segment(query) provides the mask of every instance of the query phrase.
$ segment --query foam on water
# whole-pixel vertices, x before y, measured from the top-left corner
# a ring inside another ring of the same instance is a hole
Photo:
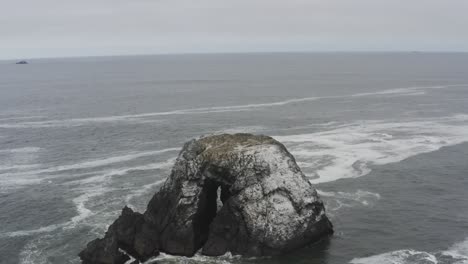
[[[86,192],[80,195],[73,199],[73,203],[74,203],[77,211],[77,215],[73,217],[68,221],[63,223],[46,226],[35,229],[27,230],[22,230],[4,233],[0,233],[0,237],[9,237],[28,236],[43,233],[48,233],[62,228],[65,229],[70,229],[76,227],[76,225],[94,213],[84,205],[93,197],[101,195],[109,191],[104,188],[95,188],[93,189],[87,189]]]
[[[33,128],[50,127],[65,126],[65,127],[85,125],[91,123],[120,122],[118,121],[139,122],[146,118],[175,115],[188,115],[199,114],[216,113],[229,112],[246,111],[258,108],[262,108],[287,105],[292,103],[312,101],[320,98],[316,97],[307,97],[305,98],[300,98],[268,103],[225,106],[206,107],[168,111],[138,114],[88,118],[76,118],[60,120],[34,121],[29,122],[11,123],[0,124],[0,128]]]
[[[448,255],[454,258],[458,259],[463,262],[456,262],[462,264],[460,263],[467,264],[468,262],[468,238],[463,241],[455,244],[449,248],[449,249],[442,252],[443,255]]]
[[[101,182],[105,182],[109,177],[116,176],[120,176],[125,175],[133,171],[142,171],[162,169],[166,169],[171,167],[175,163],[175,158],[170,158],[165,161],[161,162],[146,164],[144,165],[127,167],[111,169],[98,171],[91,173],[96,175],[82,179],[72,180],[65,184],[95,184]],[[91,174],[89,173],[82,173],[84,174],[61,175],[56,177],[68,177],[72,178]]]
[[[22,147],[24,148],[7,149],[2,149],[1,148],[0,153],[32,153],[39,152],[41,149],[37,147]]]
[[[34,184],[40,181],[32,177],[14,177],[18,173],[22,173],[39,168],[40,164],[37,163],[37,159],[41,148],[35,147],[22,147],[24,148],[4,149],[0,149],[0,191],[5,192],[9,189],[17,185]]]
[[[100,159],[73,164],[54,167],[48,169],[43,172],[53,172],[69,170],[81,169],[85,169],[104,166],[112,164],[117,163],[128,161],[143,157],[156,155],[164,153],[177,151],[181,149],[178,148],[167,148],[167,149],[139,152],[118,156],[108,158]]]
[[[349,124],[337,125],[335,129],[327,126],[325,131],[309,134],[274,137],[287,145],[289,150],[295,155],[301,167],[308,169],[315,170],[319,178],[310,180],[314,183],[330,181],[346,177],[356,177],[364,175],[370,171],[370,165],[377,165],[399,161],[410,156],[439,149],[440,147],[459,143],[468,140],[468,116],[462,115],[430,119],[420,119],[402,122],[366,121],[356,122]],[[98,195],[106,192],[103,187],[110,177],[127,174],[132,171],[141,170],[169,169],[175,160],[171,158],[163,162],[94,172],[94,176],[72,181],[66,184],[83,186],[84,193],[73,200],[76,206],[78,214],[67,223],[43,227],[33,230],[11,232],[2,236],[17,236],[48,232],[65,227],[72,227],[88,217],[93,213],[84,205],[88,200]],[[338,210],[343,207],[349,207],[359,204],[365,206],[372,204],[381,197],[377,194],[359,190],[355,193],[331,192],[320,191],[321,196],[332,197],[338,204],[334,207],[330,207],[330,211]],[[92,168],[125,161],[139,157],[178,150],[176,147],[162,150],[143,152],[68,165],[50,168],[40,171],[49,172],[63,171],[84,168]],[[158,179],[131,193],[124,199],[128,202],[133,198],[146,192],[163,182]]]
[[[382,254],[365,258],[354,259],[349,263],[356,264],[411,264],[418,264],[416,263],[431,264],[429,263],[437,264],[438,262],[435,256],[430,253],[412,250],[401,250]]]
[[[65,228],[72,228],[90,216],[96,213],[86,207],[86,203],[92,199],[99,196],[104,196],[109,192],[116,189],[109,186],[109,179],[114,176],[119,176],[126,175],[132,171],[143,170],[147,170],[168,169],[173,165],[175,158],[171,158],[162,162],[148,164],[140,166],[130,167],[114,170],[107,170],[97,174],[97,176],[83,179],[71,183],[75,186],[79,186],[75,190],[83,193],[72,200],[75,205],[78,214],[74,217],[66,224]],[[130,199],[146,192],[165,181],[163,180],[157,180],[155,181],[143,186],[139,186],[136,190],[131,191],[129,195],[126,196],[125,201],[129,201]],[[70,182],[65,184],[70,185]]]
[[[81,222],[85,219],[89,217],[96,212],[94,212],[86,207],[86,203],[93,197],[101,196],[110,190],[109,189],[101,186],[96,186],[92,189],[86,188],[83,194],[73,199],[73,203],[74,203],[78,214],[70,219],[64,226],[67,229],[71,229],[77,226]]]
[[[444,146],[453,145],[468,141],[468,115],[456,115],[455,116],[423,119],[416,119],[401,121],[363,121],[340,125],[336,128],[314,133],[283,136],[275,136],[276,139],[285,144],[297,160],[306,173],[312,174],[311,183],[331,182],[343,178],[359,177],[368,174],[371,170],[372,165],[381,165],[399,161],[418,154],[434,151]]]
[[[119,205],[117,211],[110,212],[108,207],[116,203],[121,204],[122,197],[114,197],[108,194],[113,191],[123,191],[109,183],[109,177],[117,174],[124,175],[135,170],[144,170],[167,169],[171,167],[174,161],[174,157],[165,161],[157,163],[153,163],[139,166],[124,168],[120,170],[109,171],[105,172],[105,177],[100,178],[87,181],[79,181],[75,182],[74,187],[66,187],[77,194],[72,200],[75,206],[77,214],[65,223],[52,225],[32,230],[24,230],[0,234],[0,237],[8,237],[38,235],[39,236],[29,241],[20,253],[20,263],[28,264],[33,263],[48,263],[48,257],[53,256],[54,252],[44,250],[56,242],[59,237],[68,233],[83,225],[91,226],[93,234],[98,229],[96,236],[101,236],[107,227],[109,219],[114,219],[120,210],[121,205]],[[128,191],[131,193],[124,198],[126,204],[133,198],[149,191],[164,182],[164,180],[158,180]],[[67,245],[55,245],[54,250],[59,251]],[[102,198],[101,202],[96,205],[95,200],[99,201]],[[130,208],[133,205],[129,204]]]
[[[305,172],[317,176],[311,183],[326,182],[348,177],[358,177],[369,173],[374,165],[380,165],[398,161],[422,153],[436,150],[442,147],[468,141],[468,116],[458,115],[447,117],[390,121],[363,121],[341,124],[334,122],[318,125],[303,126],[318,128],[321,132],[274,137],[287,146]],[[173,158],[157,163],[106,169],[101,167],[126,162],[140,158],[179,150],[179,148],[170,148],[164,150],[127,153],[123,155],[50,167],[36,168],[37,163],[13,164],[4,164],[3,171],[0,167],[0,176],[11,175],[10,184],[28,184],[32,181],[40,181],[49,177],[68,177],[72,179],[59,185],[70,189],[71,200],[76,210],[76,215],[64,222],[31,230],[23,230],[0,234],[0,237],[35,236],[26,245],[20,255],[20,263],[47,263],[47,257],[55,254],[62,247],[54,245],[64,233],[69,233],[81,226],[92,226],[102,235],[110,219],[115,219],[120,203],[130,204],[134,198],[147,193],[163,183],[163,179],[146,180],[137,187],[124,189],[130,193],[124,197],[116,197],[116,188],[111,185],[115,176],[123,176],[138,170],[168,170],[174,162]],[[312,97],[299,98],[269,103],[186,109],[162,112],[102,117],[24,122],[0,124],[0,128],[20,128],[77,126],[91,123],[106,122],[144,122],[146,118],[162,116],[198,114],[241,111],[246,111],[333,98],[383,96],[387,97],[421,95],[432,89],[441,89],[451,87],[447,86],[413,87],[393,89],[372,93],[363,93],[344,96]],[[467,241],[456,244],[445,251],[433,253],[413,250],[402,250],[378,255],[367,258],[354,259],[351,263],[438,263],[460,263],[467,264]],[[380,199],[380,194],[359,190],[354,193],[318,191],[321,196],[327,197],[327,201],[335,201],[336,205],[326,207],[333,213],[343,208],[356,206],[371,206]],[[197,255],[193,258],[178,257],[162,254],[156,261],[174,263],[236,263],[236,257],[214,258]],[[0,154],[31,154],[41,151],[38,147],[10,150],[0,150]],[[263,127],[248,127],[244,131],[263,130]],[[85,169],[91,171],[83,173],[73,171]],[[451,258],[454,262],[442,262]],[[231,132],[244,132],[241,130],[232,130]],[[114,206],[114,209],[105,209]]]
[[[250,111],[252,110],[283,106],[291,104],[309,102],[324,99],[332,99],[381,96],[407,96],[422,95],[426,94],[427,90],[448,88],[453,87],[461,87],[468,86],[468,84],[450,84],[446,85],[429,86],[415,87],[393,88],[381,91],[365,93],[360,93],[336,96],[308,97],[287,99],[280,101],[265,103],[245,104],[241,105],[223,106],[205,107],[148,113],[109,116],[84,118],[75,118],[59,120],[32,121],[28,122],[0,123],[0,128],[32,128],[55,127],[67,127],[87,125],[95,123],[118,122],[148,122],[143,119],[163,116],[180,115],[206,114],[227,112]],[[152,122],[156,122],[154,119]]]
[[[399,96],[404,95],[408,96],[415,95],[422,95],[426,93],[427,91],[425,90],[438,89],[443,89],[453,87],[463,87],[468,85],[466,84],[451,84],[453,85],[449,85],[427,86],[416,86],[412,87],[400,88],[389,89],[377,92],[365,93],[358,93],[351,96],[354,97],[376,96],[383,95],[397,95]]]
[[[23,171],[33,169],[35,169],[41,166],[40,164],[26,164],[22,165],[0,165],[0,174],[4,173],[4,171]]]
[[[42,166],[37,164],[13,165],[0,165],[0,183],[2,184],[2,188],[12,188],[30,184],[35,184],[47,179],[50,179],[60,177],[68,177],[67,171],[76,170],[91,169],[129,161],[144,157],[153,156],[178,151],[180,148],[168,148],[159,150],[136,152],[123,155],[93,160],[81,162],[73,164],[54,166],[41,169],[36,168]],[[138,167],[129,167],[121,169],[116,169],[108,170],[101,174],[100,177],[104,177],[109,174],[114,175],[125,174],[131,170],[144,170],[155,169],[163,165],[157,165],[155,163]],[[14,159],[17,163],[18,158]],[[15,169],[14,172],[10,170]]]
[[[28,242],[23,249],[19,255],[19,264],[48,264],[47,260],[46,255],[42,254],[44,246],[40,246],[44,243],[44,241],[48,239],[52,239],[52,236],[48,235],[45,235]]]
[[[73,227],[91,215],[96,212],[93,212],[85,206],[88,201],[98,196],[103,196],[110,191],[115,190],[109,182],[111,177],[127,175],[133,171],[155,170],[162,169],[169,169],[173,164],[175,160],[173,157],[165,161],[138,166],[107,170],[96,173],[96,176],[65,183],[67,186],[77,186],[76,191],[82,192],[83,194],[73,199],[73,202],[77,209],[78,215],[71,219],[71,224],[66,227]],[[150,190],[152,188],[162,183],[164,180],[157,180],[146,185],[140,186],[128,195],[125,199],[127,201]]]
[[[353,264],[428,264],[432,263],[437,264],[468,264],[468,238],[465,241],[455,244],[447,250],[436,252],[431,252],[419,251],[411,249],[407,249],[390,252],[372,256],[363,258],[355,258],[349,262]]]
[[[46,117],[44,116],[21,116],[13,117],[15,116],[10,116],[8,117],[0,118],[0,122],[3,121],[20,120],[37,119],[41,119]]]
[[[30,230],[22,230],[4,233],[0,233],[0,237],[7,237],[28,236],[43,233],[47,233],[61,229],[72,229],[83,222],[88,218],[97,213],[88,208],[86,205],[89,201],[101,196],[105,196],[107,193],[117,189],[107,186],[110,177],[125,175],[132,171],[143,170],[169,169],[173,164],[176,158],[171,158],[165,161],[138,166],[95,172],[98,175],[79,180],[65,183],[70,190],[71,191],[78,193],[72,200],[72,202],[75,206],[77,214],[69,220],[63,223],[46,226]],[[133,198],[144,194],[163,182],[165,180],[158,180],[139,187],[131,192],[125,197],[125,201],[129,201]]]
[[[12,232],[2,233],[1,232],[0,237],[13,237],[28,236],[41,233],[46,233],[54,231],[65,226],[65,224],[53,224],[55,225],[51,225],[42,227],[36,229],[26,230],[21,230]]]
[[[332,213],[346,207],[349,208],[359,205],[360,206],[370,206],[374,205],[377,201],[381,199],[380,194],[362,190],[358,190],[354,193],[340,192],[330,192],[319,190],[317,191],[321,197],[326,197],[327,207],[327,211]]]

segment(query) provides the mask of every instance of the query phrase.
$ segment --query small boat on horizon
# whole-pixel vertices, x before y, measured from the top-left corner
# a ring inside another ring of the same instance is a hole
[[[29,64],[27,61],[23,60],[21,61],[16,62],[16,64]]]

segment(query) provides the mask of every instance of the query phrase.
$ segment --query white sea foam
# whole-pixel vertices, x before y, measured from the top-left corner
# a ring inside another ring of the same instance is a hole
[[[32,153],[39,152],[41,149],[37,147],[23,147],[23,148],[6,149],[2,149],[1,148],[0,153]]]
[[[67,171],[86,169],[92,169],[133,160],[144,157],[158,155],[170,152],[174,152],[179,150],[179,148],[169,148],[165,149],[149,151],[136,152],[128,154],[100,159],[81,162],[73,164],[63,165],[40,169],[33,169],[39,167],[34,164],[24,165],[25,166],[31,166],[33,170],[28,170],[24,167],[20,170],[13,172],[6,170],[22,165],[10,165],[0,166],[0,181],[2,184],[2,188],[19,186],[41,182],[41,181],[58,177],[65,177],[70,174],[64,175]],[[166,166],[167,164],[162,165],[158,163],[153,163],[151,164],[141,166],[107,170],[98,177],[105,177],[109,175],[122,175],[132,170],[144,170],[157,169],[158,166]],[[57,173],[56,175],[52,175],[51,173]]]
[[[47,257],[54,254],[49,251],[44,251],[44,249],[57,240],[56,234],[60,235],[68,230],[71,231],[82,224],[93,226],[94,229],[99,229],[101,233],[107,228],[107,221],[102,220],[115,218],[116,212],[108,212],[105,208],[109,207],[109,203],[121,203],[121,198],[117,199],[109,197],[108,193],[116,190],[108,180],[109,176],[123,175],[135,170],[143,170],[166,169],[170,168],[174,161],[174,157],[165,161],[161,162],[113,170],[106,170],[101,172],[104,176],[99,179],[93,178],[93,180],[75,182],[75,187],[67,187],[73,192],[79,193],[72,200],[75,206],[77,214],[69,220],[63,223],[47,226],[32,230],[26,230],[11,232],[0,234],[0,238],[3,237],[28,236],[42,234],[38,237],[33,239],[25,246],[20,254],[20,263],[26,264],[37,263],[48,263]],[[125,200],[127,201],[131,198],[139,195],[162,183],[162,179],[131,191]],[[104,196],[106,201],[101,205],[95,203]],[[57,231],[53,236],[49,232]],[[56,246],[54,249],[59,250]]]
[[[291,104],[309,102],[324,99],[331,99],[382,96],[404,96],[423,95],[429,90],[468,86],[468,84],[447,84],[449,85],[427,86],[415,87],[393,88],[381,91],[335,96],[309,97],[287,99],[280,101],[264,103],[249,104],[226,106],[221,106],[205,107],[186,109],[136,114],[97,117],[83,118],[75,118],[59,120],[52,120],[8,123],[0,124],[0,128],[30,128],[53,127],[60,127],[79,126],[94,123],[117,122],[146,122],[145,118],[176,115],[184,115],[203,114],[227,112],[249,111],[259,109],[282,106]]]
[[[101,196],[105,196],[109,192],[115,190],[115,188],[107,187],[110,178],[114,176],[120,176],[125,175],[133,171],[164,169],[169,169],[173,164],[176,158],[171,158],[161,162],[151,163],[143,165],[131,167],[127,167],[118,169],[112,169],[94,172],[97,175],[74,181],[67,182],[71,192],[77,192],[78,194],[72,201],[75,206],[77,214],[69,220],[63,223],[55,224],[34,229],[0,233],[0,237],[10,237],[27,236],[44,233],[49,233],[61,229],[65,230],[74,228],[78,225],[82,223],[87,219],[97,213],[97,212],[87,207],[87,203],[94,199]],[[133,198],[141,195],[149,191],[156,186],[162,183],[165,180],[158,180],[130,191],[130,194],[126,196],[125,201],[129,201]]]
[[[13,117],[15,116],[9,116],[11,117],[0,118],[0,122],[3,121],[20,120],[37,119],[45,118],[45,116],[19,116]]]
[[[38,153],[42,150],[37,147],[22,147],[24,148],[4,149],[0,149],[0,191],[3,192],[8,190],[17,185],[33,184],[39,181],[33,177],[14,177],[18,173],[24,173],[33,170],[38,169],[41,165],[37,163]]]
[[[431,263],[438,264],[436,263],[457,264],[468,264],[468,239],[464,241],[456,244],[447,250],[438,252],[431,252],[419,251],[411,249],[407,249],[390,252],[362,258],[355,258],[349,262],[353,264],[427,264]]]
[[[426,119],[417,119],[402,121],[363,121],[344,124],[334,129],[308,134],[278,136],[274,138],[285,144],[298,161],[301,167],[305,168],[305,171],[317,177],[310,179],[312,183],[328,182],[344,178],[360,177],[369,173],[372,165],[381,165],[399,161],[418,154],[434,151],[444,146],[453,145],[468,141],[468,115],[456,115],[455,116]]]
[[[83,188],[82,194],[73,199],[77,211],[77,215],[73,217],[69,220],[63,223],[51,225],[30,230],[25,230],[3,233],[0,234],[0,238],[5,237],[31,236],[32,235],[43,234],[43,238],[51,235],[46,234],[58,230],[67,230],[75,228],[79,224],[83,223],[83,221],[97,213],[87,208],[86,205],[91,199],[103,195],[112,189],[96,186],[92,188]],[[38,263],[36,261],[41,258],[41,251],[38,245],[41,241],[37,241],[34,243],[29,243],[20,255],[24,261],[20,263]],[[105,225],[105,222],[100,224]],[[32,261],[34,262],[27,262]]]
[[[439,118],[410,120],[402,122],[365,121],[341,125],[334,129],[326,128],[330,130],[309,134],[276,137],[279,141],[284,142],[296,157],[301,167],[315,171],[320,178],[311,180],[315,183],[330,181],[346,177],[356,177],[364,175],[370,171],[370,165],[376,165],[399,161],[410,156],[438,149],[443,146],[455,144],[468,140],[468,115],[457,115],[456,116]],[[124,175],[132,171],[139,170],[166,169],[171,167],[174,160],[170,159],[165,162],[93,172],[94,176],[76,180],[73,184],[102,186],[111,177],[118,175]],[[92,167],[92,168],[127,160],[137,157],[178,150],[174,148],[168,149],[107,158],[96,161],[92,161],[46,169],[48,172]],[[378,194],[374,194],[363,191],[359,191],[353,194],[322,192],[322,196],[333,196],[340,203],[337,208],[351,206],[356,203],[364,205],[370,204],[379,198]],[[73,222],[82,221],[89,213],[81,201],[84,197],[76,199],[77,209],[80,213]],[[30,231],[33,232],[46,232],[63,226],[52,226]],[[134,195],[145,193],[145,188],[127,197],[127,201]],[[160,182],[148,184],[148,188],[152,188]],[[12,235],[23,235],[28,233],[22,231]]]
[[[36,169],[40,167],[42,165],[38,164],[26,164],[22,165],[0,165],[0,174],[5,173],[1,171],[13,171],[11,170],[18,171],[23,171],[27,170]]]
[[[105,166],[108,165],[132,160],[143,157],[156,155],[181,150],[178,148],[168,148],[166,149],[150,151],[137,152],[123,155],[89,161],[73,164],[54,167],[45,170],[45,172],[53,172],[70,170],[81,169],[85,169]]]
[[[441,254],[451,256],[452,258],[459,259],[460,262],[457,262],[457,264],[468,264],[468,238],[463,241],[455,244],[448,249],[442,252]]]
[[[366,93],[361,93],[353,94],[352,97],[377,96],[382,95],[393,95],[402,96],[421,95],[426,94],[426,90],[439,89],[443,89],[453,87],[461,87],[468,86],[468,84],[451,84],[453,85],[449,85],[427,86],[416,86],[412,87],[400,88],[389,89],[381,91]]]
[[[320,190],[317,190],[320,196],[327,197],[327,210],[333,212],[337,211],[342,208],[347,207],[349,208],[354,207],[357,205],[362,206],[370,206],[376,203],[381,198],[380,194],[362,190],[358,190],[354,193],[340,192],[328,192]]]
[[[44,256],[43,251],[43,247],[39,246],[45,241],[43,240],[51,239],[50,236],[46,236],[48,237],[40,237],[28,242],[20,253],[19,256],[19,264],[48,264],[48,262],[46,256]]]
[[[24,230],[14,231],[12,232],[0,233],[0,238],[3,237],[12,237],[27,236],[42,233],[46,233],[51,232],[60,228],[64,227],[65,224],[61,223],[63,224],[57,224],[41,227],[36,229]]]
[[[73,199],[73,203],[74,203],[77,211],[77,215],[73,217],[67,222],[46,226],[35,229],[14,231],[12,232],[0,233],[0,237],[9,237],[28,236],[43,233],[48,233],[62,228],[65,229],[69,229],[73,228],[80,222],[87,218],[94,213],[85,206],[88,201],[92,198],[103,194],[107,192],[105,188],[100,187],[96,187],[91,189],[85,189],[87,191]]]
[[[267,103],[224,106],[206,107],[168,111],[147,113],[128,115],[122,115],[102,117],[84,118],[76,118],[60,120],[33,121],[29,122],[12,123],[0,124],[0,128],[34,128],[47,127],[66,126],[64,127],[73,126],[79,126],[91,123],[100,123],[109,122],[128,121],[137,122],[144,121],[141,119],[161,116],[180,115],[187,115],[211,113],[232,112],[252,110],[253,109],[287,105],[293,103],[311,101],[320,99],[316,97],[308,97],[304,98],[290,99],[282,101]]]
[[[107,179],[113,176],[120,176],[125,175],[133,171],[142,171],[162,169],[167,169],[171,167],[175,162],[175,158],[170,158],[165,161],[136,166],[126,167],[120,168],[116,168],[105,170],[98,171],[93,172],[94,176],[87,177],[83,179],[71,180],[66,184],[94,184],[107,181]],[[83,174],[77,174],[69,175],[71,178],[79,176],[87,175],[90,173],[85,173]]]
[[[92,198],[94,197],[101,196],[107,192],[110,191],[105,188],[106,187],[98,186],[97,186],[92,189],[87,188],[85,193],[73,199],[73,203],[75,204],[76,208],[78,214],[75,216],[71,218],[71,220],[66,223],[64,227],[66,229],[70,229],[74,228],[78,224],[85,219],[91,216],[94,212],[86,207],[86,203]]]
[[[363,258],[358,258],[354,259],[349,263],[356,264],[415,264],[419,263],[424,264],[434,263],[432,264],[437,264],[438,262],[435,256],[429,253],[421,251],[409,250],[401,250],[397,251],[391,252],[369,257]]]
[[[123,115],[119,116],[96,117],[84,118],[77,118],[53,120],[33,121],[20,122],[10,123],[4,123],[0,124],[0,128],[37,128],[60,127],[71,127],[87,125],[97,123],[108,123],[121,122],[123,121],[128,122],[143,123],[146,121],[139,119],[138,115]],[[156,122],[154,119],[152,122]]]

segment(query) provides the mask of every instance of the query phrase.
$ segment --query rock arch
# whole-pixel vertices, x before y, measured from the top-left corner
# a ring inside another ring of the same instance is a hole
[[[333,232],[332,226],[325,214],[324,205],[311,185],[295,162],[294,158],[281,143],[267,136],[246,134],[223,134],[192,140],[185,144],[177,159],[170,175],[159,191],[150,201],[144,214],[139,214],[125,207],[122,214],[109,229],[104,238],[93,241],[79,254],[84,263],[120,263],[118,262],[93,262],[97,256],[114,256],[118,252],[123,261],[128,254],[142,261],[158,254],[159,251],[177,255],[192,256],[200,249],[202,254],[214,256],[221,255],[227,252],[249,256],[277,255],[316,241]],[[218,206],[218,200],[223,204]]]

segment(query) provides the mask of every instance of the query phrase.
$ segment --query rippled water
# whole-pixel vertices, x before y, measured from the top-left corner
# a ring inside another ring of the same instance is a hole
[[[157,259],[162,263],[468,263],[468,176],[468,92],[468,54],[268,54],[198,55],[35,60],[28,65],[15,65],[5,60],[0,63],[0,263],[80,263],[76,255],[88,241],[102,235],[124,205],[143,212],[148,201],[166,177],[182,144],[191,138],[214,133],[250,132],[271,135],[286,145],[322,196],[337,231],[333,238],[278,258],[248,259],[237,256],[181,258],[163,254]]]

